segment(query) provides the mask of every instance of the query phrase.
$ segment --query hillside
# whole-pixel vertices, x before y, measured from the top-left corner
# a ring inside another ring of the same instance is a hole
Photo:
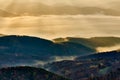
[[[72,43],[63,43],[59,44],[57,43],[53,43],[52,41],[40,38],[35,37],[23,36],[17,36],[13,35],[11,36],[4,36],[0,37],[0,52],[2,56],[0,56],[0,66],[10,65],[21,64],[27,63],[28,64],[32,64],[37,61],[48,61],[55,60],[51,57],[58,56],[72,56],[85,55],[89,54],[93,52],[95,52],[95,50],[93,49],[91,49],[87,47],[80,44]]]
[[[94,79],[99,80],[107,80],[105,79],[110,80],[120,80],[120,68],[119,68],[115,70],[110,72],[110,73],[107,74],[103,76],[97,77],[91,77],[85,80],[96,80]]]
[[[110,59],[116,59],[116,60],[120,58],[120,51],[119,50],[117,51],[106,52],[98,53],[94,54],[85,56],[78,57],[74,60],[80,61],[78,60],[90,60],[99,59],[103,59],[110,60],[108,59],[112,60]]]
[[[40,68],[28,67],[7,67],[9,68],[4,68],[0,69],[0,80],[69,80],[62,77],[52,73],[44,70]]]
[[[111,71],[115,71],[120,68],[120,52],[118,51],[113,51],[111,52],[107,52],[94,54],[86,56],[82,56],[77,58],[74,60],[67,60],[56,62],[51,63],[46,65],[45,67],[51,71],[60,75],[64,76],[73,80],[89,80],[88,78],[93,77],[102,77],[100,76],[106,77],[104,76],[108,77],[106,75],[111,73]],[[115,77],[114,75],[114,79],[112,80],[116,80],[120,74],[119,73],[119,69],[117,72],[119,74],[116,74],[117,76]],[[94,80],[95,79],[90,79],[90,80]]]
[[[114,47],[112,46],[120,45],[120,38],[118,37],[100,37],[86,38],[76,38],[72,37],[69,37],[65,38],[59,38],[52,40],[57,43],[65,42],[69,42],[78,43],[88,47],[92,49],[94,49],[100,47]]]

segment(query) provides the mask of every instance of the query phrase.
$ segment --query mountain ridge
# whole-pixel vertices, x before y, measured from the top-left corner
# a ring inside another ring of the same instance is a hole
[[[46,65],[45,64],[46,69],[48,69],[50,71],[58,74],[69,78],[73,80],[89,80],[89,79],[89,78],[94,76],[95,77],[100,77],[105,76],[103,77],[110,78],[105,75],[112,73],[110,72],[112,71],[116,70],[115,71],[120,68],[120,52],[118,51],[112,51],[110,52],[97,53],[86,56],[82,56],[78,57],[73,60],[66,60],[50,63]],[[115,74],[118,76],[114,76],[113,79],[118,80],[116,79],[117,77],[118,79],[120,74]],[[95,79],[91,79],[90,80],[94,80]],[[107,80],[109,80],[108,78]]]
[[[93,49],[91,49],[87,47],[80,44],[73,43],[69,42],[71,43],[63,43],[59,44],[55,43],[52,41],[40,38],[35,37],[25,36],[7,35],[9,36],[4,36],[0,37],[0,51],[1,55],[4,55],[0,57],[1,61],[0,59],[0,66],[10,65],[21,64],[29,64],[29,65],[37,63],[35,62],[38,61],[45,61],[47,62],[55,60],[55,59],[51,57],[59,56],[60,57],[65,56],[69,57],[67,56],[71,56],[84,55],[89,54],[93,52],[95,52],[95,50]]]
[[[1,75],[0,73],[0,79],[3,80],[12,80],[10,79],[15,80],[17,79],[18,80],[40,80],[38,79],[43,80],[70,80],[62,77],[63,76],[59,76],[57,75],[52,73],[40,68],[31,67],[25,66],[18,66],[20,67],[15,67],[1,68],[0,71]]]
[[[64,38],[57,38],[52,40],[57,43],[66,42],[71,42],[81,44],[90,48],[94,48],[93,49],[95,48],[102,47],[110,47],[118,45],[120,45],[120,37],[97,37],[87,38],[83,38],[71,37],[68,37]]]

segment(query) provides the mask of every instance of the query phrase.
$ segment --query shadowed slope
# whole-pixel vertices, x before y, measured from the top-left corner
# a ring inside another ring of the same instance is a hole
[[[0,69],[0,80],[69,80],[62,77],[52,73],[44,70],[45,69],[30,67],[11,67],[7,68],[4,68]]]

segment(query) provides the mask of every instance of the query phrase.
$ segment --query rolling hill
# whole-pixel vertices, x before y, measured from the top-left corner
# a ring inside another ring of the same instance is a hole
[[[120,38],[118,37],[100,37],[86,38],[78,38],[72,37],[69,37],[65,38],[59,38],[52,40],[57,43],[66,42],[71,42],[81,44],[88,47],[92,49],[95,49],[99,47],[112,47],[118,45],[120,45]]]
[[[117,80],[118,77],[119,79],[120,73],[119,75],[120,71],[119,69],[118,71],[116,70],[120,68],[120,52],[118,51],[113,51],[109,52],[106,52],[98,54],[97,52],[97,54],[93,54],[91,55],[78,57],[74,60],[67,60],[56,62],[51,63],[46,65],[45,67],[51,71],[58,74],[69,78],[73,80],[89,80],[88,78],[92,77],[99,78],[101,77],[102,78],[99,80],[103,80],[105,79],[101,79],[103,78],[103,76],[107,78],[111,77],[112,79],[113,80]],[[105,75],[109,74],[111,75],[111,71],[113,71],[117,72],[116,74],[114,73],[115,74],[113,78],[113,76],[110,76],[109,77]],[[94,80],[95,79],[90,79],[90,80]],[[108,78],[107,80],[109,80]]]
[[[3,56],[0,56],[0,66],[12,65],[19,64],[23,64],[24,66],[24,63],[31,64],[32,64],[36,61],[46,61],[55,60],[51,57],[58,56],[76,56],[85,55],[95,52],[95,50],[93,49],[91,49],[87,47],[80,44],[72,43],[71,42],[65,43],[67,42],[63,43],[55,43],[49,40],[44,39],[35,37],[23,36],[18,36],[13,35],[9,36],[4,36],[0,37],[0,54]]]
[[[52,73],[40,68],[29,67],[25,66],[26,67],[12,67],[4,68],[0,69],[0,80],[68,80],[70,79],[66,79],[62,77]]]

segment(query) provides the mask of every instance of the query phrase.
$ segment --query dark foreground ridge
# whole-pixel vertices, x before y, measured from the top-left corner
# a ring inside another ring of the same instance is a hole
[[[25,67],[14,67],[4,68],[0,69],[0,80],[68,80],[70,79],[66,79],[62,77],[52,73],[40,68],[38,68],[23,66]]]

